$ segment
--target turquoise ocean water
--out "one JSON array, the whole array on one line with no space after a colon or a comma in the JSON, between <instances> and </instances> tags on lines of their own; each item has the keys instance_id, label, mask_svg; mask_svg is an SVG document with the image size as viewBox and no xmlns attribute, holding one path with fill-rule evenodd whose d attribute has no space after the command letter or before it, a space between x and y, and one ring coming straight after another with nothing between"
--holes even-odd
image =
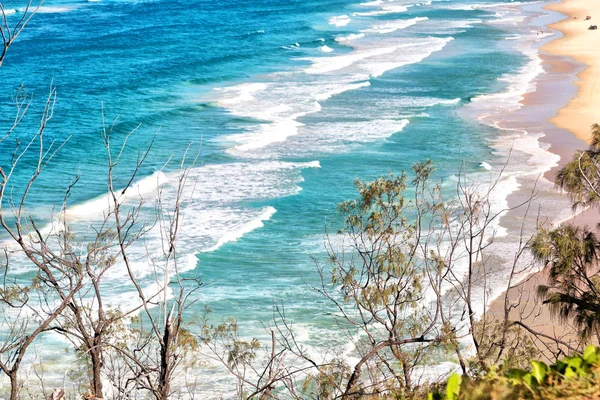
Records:
<instances>
[{"instance_id":1,"label":"turquoise ocean water","mask_svg":"<svg viewBox=\"0 0 600 400\"><path fill-rule=\"evenodd\" d=\"M40 108L51 84L57 88L56 110L46 133L48 141L70 139L42 176L29 199L28 211L44 223L77 172L82 176L70 199L72 216L82 226L102 215L106 190L106 156L100 138L103 111L109 125L114 121L114 139L118 143L128 131L142 124L130 140L117 176L118 186L127 182L127 167L160 128L153 150L136 183L143 194L152 194L159 185L165 199L174 197L176 161L162 168L167 158L180 159L190 141L194 151L201 146L201 157L190 173L196 185L188 190L179 250L185 276L201 276L206 285L199 294L198 310L209 304L216 319L235 316L248 336L264 335L261 323L271 320L273 303L282 302L306 344L336 337L327 303L306 286L319 280L311 255L323 259L323 233L335 214L336 203L355 197L354 179L369 180L392 171L398 173L416 162L431 158L450 189L460 167L475 178L500 169L512 147L513 155L496 197L500 208L511 193L557 161L538 144L539 132L508 131L499 127L504 115L517 108L522 94L533 89L535 77L542 72L536 49L544 39L531 19L540 13L541 3L408 0L359 2L348 0L193 0L145 1L105 0L84 2L47 0L13 47L0 71L0 125L4 131L12 122L11 94L22 83L35 96L29 114L15 134L25 138L36 125ZM117 269L107 277L107 290L116 305L135 297ZM139 276L150 286L151 271L144 262L146 249L160 246L159 236L150 234L134 252ZM33 159L25 158L13 181L16 194L30 176ZM22 4L6 2L9 20L20 17ZM2 144L0 159L4 166L10 160L10 144Z\"/></svg>"}]
</instances>

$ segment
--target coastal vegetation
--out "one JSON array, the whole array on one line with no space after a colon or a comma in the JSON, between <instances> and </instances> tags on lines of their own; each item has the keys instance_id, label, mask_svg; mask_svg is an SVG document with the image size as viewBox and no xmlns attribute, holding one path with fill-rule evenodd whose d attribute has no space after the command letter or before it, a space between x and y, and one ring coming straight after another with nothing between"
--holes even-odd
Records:
<instances>
[{"instance_id":1,"label":"coastal vegetation","mask_svg":"<svg viewBox=\"0 0 600 400\"><path fill-rule=\"evenodd\" d=\"M104 216L83 233L75 229L68 214L70 196L77 187L77 178L68 186L47 230L27 211L30 192L63 145L45 141L56 103L56 90L49 90L37 130L24 142L13 145L13 132L27 113L31 98L23 87L14 94L15 123L0 139L1 150L13 153L10 164L0 166L0 223L11 242L3 246L0 304L3 334L0 346L0 369L11 385L2 395L11 398L117 398L202 398L195 380L211 360L230 375L232 390L222 395L246 399L385 399L406 399L597 398L600 351L589 344L600 339L599 241L593 230L565 225L553 228L541 223L536 233L529 236L523 226L518 248L514 248L500 314L488 311L490 278L497 261L491 250L497 236L498 220L508 209L495 210L491 195L502 173L490 182L471 182L460 172L451 197L444 192L431 161L416 163L410 173L391 174L369 182L356 181L357 197L339 204L337 225L325 237L327 259L314 259L321 283L310 288L334 309L341 340L321 355L303 345L283 303L275 305L273 321L264 321L271 340L266 344L243 333L234 319L214 324L209 307L200 316L190 311L204 285L200 278L184 279L179 273L178 243L185 186L190 185L188 165L197 163L191 147L181 156L177 170L178 188L176 197L165 200L159 190L151 205L154 212L150 220L142 218L148 200L131 194L153 143L131 165L122 166L129 172L126 187L116 187L113 178L132 132L124 136L114 135L114 125L102 125L101 142L105 149L108 193ZM600 200L600 126L594 124L591 148L580 152L557 175L556 184L570 193L575 207L597 205ZM537 293L562 324L574 323L578 329L576 338L559 338L537 330L518 307L526 300L518 281L537 269L530 255L548 269L548 283L540 286ZM48 385L41 368L28 377L24 366L33 357L35 342L48 335L61 335L76 349L75 362L62 372L74 387ZM149 249L146 260L156 278L154 288L141 287L129 250L156 227L161 238L161 249ZM135 303L108 304L103 280L111 273L120 273L135 293ZM27 186L14 193L11 180L27 155L36 159ZM9 29L2 26L4 49L0 61L31 15L25 12L19 26ZM15 270L24 263L35 271L28 282L17 279ZM530 213L531 198L514 207ZM452 365L431 373L434 365ZM550 359L550 366L536 359Z\"/></svg>"}]
</instances>

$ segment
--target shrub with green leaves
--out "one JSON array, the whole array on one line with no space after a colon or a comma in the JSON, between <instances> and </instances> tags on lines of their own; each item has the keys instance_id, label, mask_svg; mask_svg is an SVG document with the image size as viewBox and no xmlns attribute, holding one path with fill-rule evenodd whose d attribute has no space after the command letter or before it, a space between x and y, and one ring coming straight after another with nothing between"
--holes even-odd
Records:
<instances>
[{"instance_id":1,"label":"shrub with green leaves","mask_svg":"<svg viewBox=\"0 0 600 400\"><path fill-rule=\"evenodd\" d=\"M600 399L600 349L589 345L582 354L566 357L551 366L539 361L531 361L531 370L511 369L501 373L493 369L486 374L476 379L472 379L456 374L452 375L445 384L445 391L438 390L429 393L428 400L484 400L525 399Z\"/></svg>"}]
</instances>

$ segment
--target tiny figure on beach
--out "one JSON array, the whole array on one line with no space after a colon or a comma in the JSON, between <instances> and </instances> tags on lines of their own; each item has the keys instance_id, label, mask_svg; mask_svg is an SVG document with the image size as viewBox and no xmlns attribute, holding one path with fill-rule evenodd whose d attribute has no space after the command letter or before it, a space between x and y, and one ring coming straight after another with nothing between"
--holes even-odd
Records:
<instances>
[{"instance_id":1,"label":"tiny figure on beach","mask_svg":"<svg viewBox=\"0 0 600 400\"><path fill-rule=\"evenodd\" d=\"M596 30L598 29L597 25L589 25L591 26L587 29L592 30Z\"/></svg>"},{"instance_id":2,"label":"tiny figure on beach","mask_svg":"<svg viewBox=\"0 0 600 400\"><path fill-rule=\"evenodd\" d=\"M586 19L586 21L591 19L591 16L586 16L585 21Z\"/></svg>"}]
</instances>

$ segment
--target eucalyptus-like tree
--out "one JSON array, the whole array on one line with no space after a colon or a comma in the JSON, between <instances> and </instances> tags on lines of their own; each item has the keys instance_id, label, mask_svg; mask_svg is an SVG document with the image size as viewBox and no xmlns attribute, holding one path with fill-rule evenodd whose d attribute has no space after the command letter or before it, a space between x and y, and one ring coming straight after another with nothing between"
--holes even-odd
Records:
<instances>
[{"instance_id":1,"label":"eucalyptus-like tree","mask_svg":"<svg viewBox=\"0 0 600 400\"><path fill-rule=\"evenodd\" d=\"M319 355L299 342L292 322L286 317L283 306L277 305L272 327L272 343L263 347L257 342L242 339L234 320L205 330L204 338L216 356L238 380L238 387L250 390L238 390L238 396L243 398L288 399L419 398L426 395L427 368L438 359L454 359L463 373L474 373L534 351L529 335L535 331L521 331L526 324L510 312L517 304L506 300L506 312L493 318L477 312L477 302L482 302L484 311L489 301L485 288L491 284L487 272L499 267L492 255L497 221L505 210L495 208L492 202L495 179L485 185L471 185L463 178L453 184L456 189L454 196L444 193L441 184L433 179L434 166L428 161L414 165L412 179L406 174L385 176L368 183L357 181L358 198L339 204L340 230L326 236L327 261L314 257L321 280L320 285L310 287L333 307L340 338L344 343L338 351L330 347ZM524 256L530 237L523 234L507 270L509 275L505 290L514 291L517 278L528 272L533 265Z\"/></svg>"}]
</instances>

